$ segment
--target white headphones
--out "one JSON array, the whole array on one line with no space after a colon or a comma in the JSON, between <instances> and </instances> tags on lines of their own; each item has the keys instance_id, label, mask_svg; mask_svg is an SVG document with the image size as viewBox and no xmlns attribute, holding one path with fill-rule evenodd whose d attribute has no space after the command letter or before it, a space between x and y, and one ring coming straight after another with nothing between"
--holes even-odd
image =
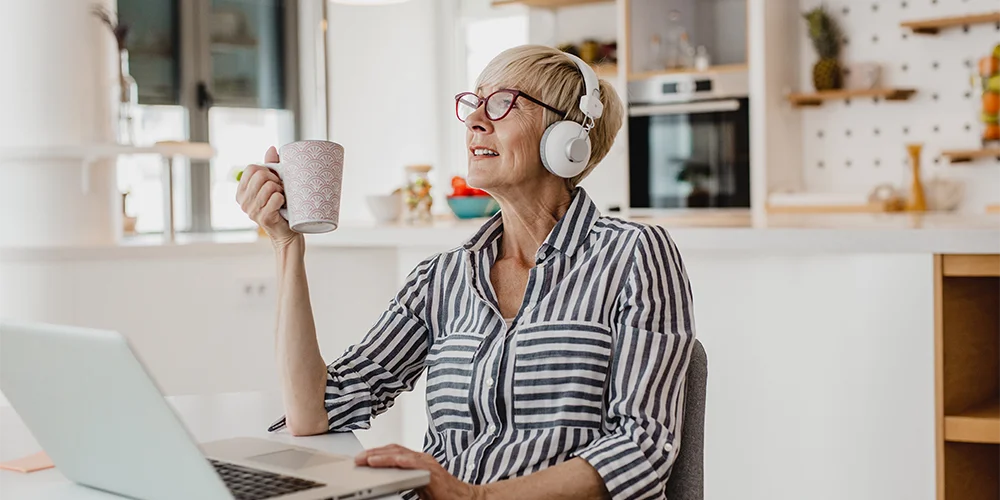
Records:
<instances>
[{"instance_id":1,"label":"white headphones","mask_svg":"<svg viewBox=\"0 0 1000 500\"><path fill-rule=\"evenodd\" d=\"M591 144L588 133L594 126L596 119L600 118L603 112L603 105L600 100L599 79L594 70L585 62L578 57L565 52L577 65L583 77L586 89L585 94L580 97L579 106L585 117L582 123L566 120L557 121L548 127L543 134L540 144L541 161L548 171L561 178L571 178L581 173L588 165L591 153Z\"/></svg>"}]
</instances>

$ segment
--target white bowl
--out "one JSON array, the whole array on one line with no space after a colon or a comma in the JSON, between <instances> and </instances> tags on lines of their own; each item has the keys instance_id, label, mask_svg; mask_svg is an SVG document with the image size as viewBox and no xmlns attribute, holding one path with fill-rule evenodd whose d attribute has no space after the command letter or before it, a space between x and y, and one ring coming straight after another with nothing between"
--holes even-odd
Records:
<instances>
[{"instance_id":1,"label":"white bowl","mask_svg":"<svg viewBox=\"0 0 1000 500\"><path fill-rule=\"evenodd\" d=\"M366 196L366 201L371 212L379 223L384 223L395 222L400 217L402 206L402 197L398 194L391 194L387 195L370 195Z\"/></svg>"}]
</instances>

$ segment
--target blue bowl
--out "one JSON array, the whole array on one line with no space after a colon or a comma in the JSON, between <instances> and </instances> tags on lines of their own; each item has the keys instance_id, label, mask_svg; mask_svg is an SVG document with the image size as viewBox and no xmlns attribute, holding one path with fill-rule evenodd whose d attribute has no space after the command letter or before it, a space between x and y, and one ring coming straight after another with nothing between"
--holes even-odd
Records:
<instances>
[{"instance_id":1,"label":"blue bowl","mask_svg":"<svg viewBox=\"0 0 1000 500\"><path fill-rule=\"evenodd\" d=\"M449 196L447 199L448 205L456 216L461 219L469 219L474 218L489 217L495 214L499 211L499 204L490 196Z\"/></svg>"}]
</instances>

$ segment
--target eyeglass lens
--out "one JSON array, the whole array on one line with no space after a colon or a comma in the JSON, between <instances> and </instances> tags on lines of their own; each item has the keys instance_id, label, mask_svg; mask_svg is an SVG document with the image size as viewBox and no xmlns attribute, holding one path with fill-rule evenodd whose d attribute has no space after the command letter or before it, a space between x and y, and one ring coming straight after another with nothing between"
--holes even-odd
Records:
<instances>
[{"instance_id":1,"label":"eyeglass lens","mask_svg":"<svg viewBox=\"0 0 1000 500\"><path fill-rule=\"evenodd\" d=\"M514 96L511 92L499 91L489 96L486 103L486 113L488 118L492 120L497 120L503 117L511 107L514 100ZM459 119L464 122L478 107L481 101L479 97L473 94L464 94L457 100L457 114Z\"/></svg>"}]
</instances>

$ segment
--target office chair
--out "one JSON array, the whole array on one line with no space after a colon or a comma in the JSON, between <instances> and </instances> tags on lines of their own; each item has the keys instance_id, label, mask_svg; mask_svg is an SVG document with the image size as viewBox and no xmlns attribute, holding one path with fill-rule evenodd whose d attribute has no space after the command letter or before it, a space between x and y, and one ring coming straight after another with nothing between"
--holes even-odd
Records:
<instances>
[{"instance_id":1,"label":"office chair","mask_svg":"<svg viewBox=\"0 0 1000 500\"><path fill-rule=\"evenodd\" d=\"M666 487L668 500L704 500L704 430L708 369L707 354L701 342L696 339L692 351L686 375L686 382L684 408L679 455L673 465Z\"/></svg>"}]
</instances>

